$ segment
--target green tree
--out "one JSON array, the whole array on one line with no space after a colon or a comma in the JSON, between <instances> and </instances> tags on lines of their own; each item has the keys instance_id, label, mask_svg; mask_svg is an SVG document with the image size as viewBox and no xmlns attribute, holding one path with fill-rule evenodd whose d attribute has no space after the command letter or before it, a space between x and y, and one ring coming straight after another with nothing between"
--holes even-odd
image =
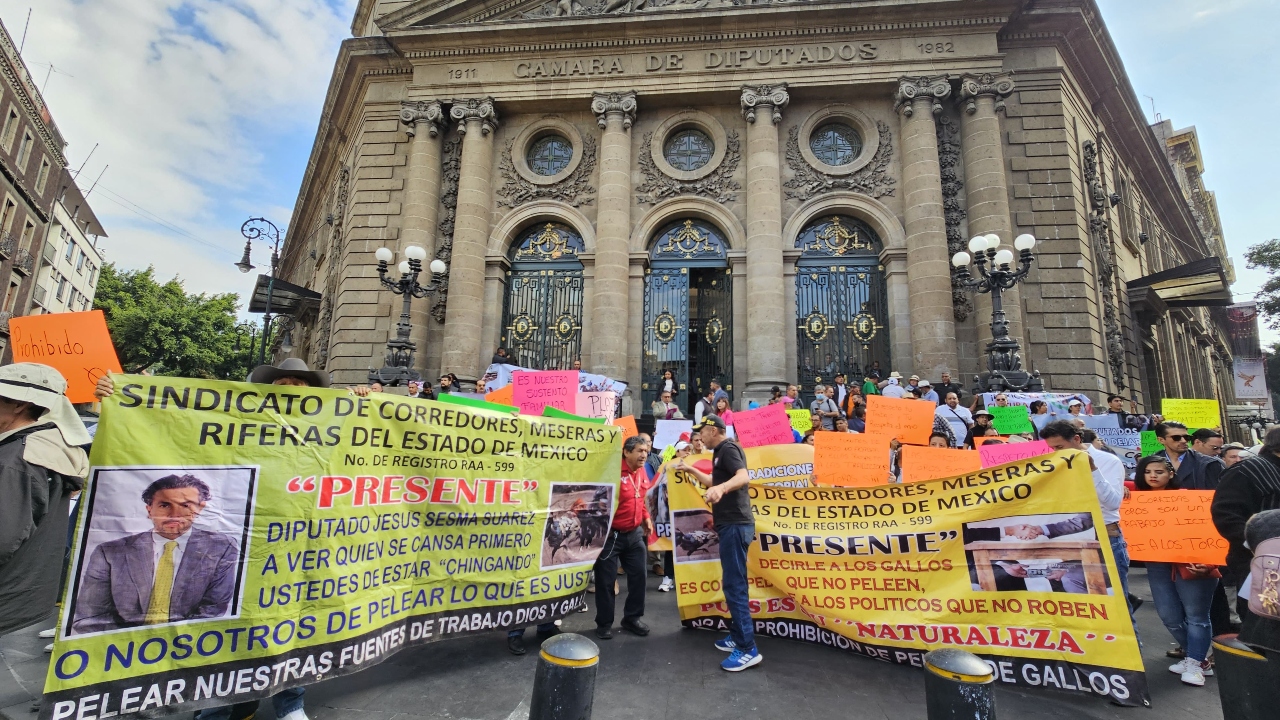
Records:
<instances>
[{"instance_id":1,"label":"green tree","mask_svg":"<svg viewBox=\"0 0 1280 720\"><path fill-rule=\"evenodd\" d=\"M128 373L147 371L157 375L243 380L248 371L248 352L235 350L238 296L232 293L212 295L188 294L177 277L164 283L156 281L153 269L124 271L109 262L102 267L93 306L103 311L123 369Z\"/></svg>"},{"instance_id":2,"label":"green tree","mask_svg":"<svg viewBox=\"0 0 1280 720\"><path fill-rule=\"evenodd\" d=\"M1265 316L1268 326L1274 329L1280 329L1280 239L1273 239L1254 245L1247 250L1245 255L1248 269L1263 269L1268 271L1270 275L1255 297L1260 312Z\"/></svg>"}]
</instances>

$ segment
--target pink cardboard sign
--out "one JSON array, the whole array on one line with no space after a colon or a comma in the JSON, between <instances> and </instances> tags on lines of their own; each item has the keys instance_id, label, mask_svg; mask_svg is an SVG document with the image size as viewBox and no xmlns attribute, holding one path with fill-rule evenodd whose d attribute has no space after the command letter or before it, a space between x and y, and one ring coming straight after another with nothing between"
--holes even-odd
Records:
<instances>
[{"instance_id":1,"label":"pink cardboard sign","mask_svg":"<svg viewBox=\"0 0 1280 720\"><path fill-rule=\"evenodd\" d=\"M515 371L513 375L513 392L512 401L521 412L527 414L541 414L543 408L548 406L570 413L576 413L576 398L579 382L579 373L575 371Z\"/></svg>"},{"instance_id":2,"label":"pink cardboard sign","mask_svg":"<svg viewBox=\"0 0 1280 720\"><path fill-rule=\"evenodd\" d=\"M735 412L732 416L739 443L745 448L769 445L794 443L791 424L783 404L773 404L753 410Z\"/></svg>"},{"instance_id":3,"label":"pink cardboard sign","mask_svg":"<svg viewBox=\"0 0 1280 720\"><path fill-rule=\"evenodd\" d=\"M615 416L616 404L616 393L612 391L599 391L597 392L579 392L576 397L576 414L584 417L601 418L612 420Z\"/></svg>"},{"instance_id":4,"label":"pink cardboard sign","mask_svg":"<svg viewBox=\"0 0 1280 720\"><path fill-rule=\"evenodd\" d=\"M1051 453L1052 450L1043 439L1021 443L987 444L980 447L979 451L982 461L982 468L990 467Z\"/></svg>"}]
</instances>

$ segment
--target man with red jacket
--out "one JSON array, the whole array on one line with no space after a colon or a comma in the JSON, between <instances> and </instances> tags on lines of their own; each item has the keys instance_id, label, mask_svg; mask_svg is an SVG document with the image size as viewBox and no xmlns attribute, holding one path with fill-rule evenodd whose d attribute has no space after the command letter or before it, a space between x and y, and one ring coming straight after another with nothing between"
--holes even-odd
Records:
<instances>
[{"instance_id":1,"label":"man with red jacket","mask_svg":"<svg viewBox=\"0 0 1280 720\"><path fill-rule=\"evenodd\" d=\"M628 578L628 588L621 628L640 636L649 635L649 627L640 620L645 611L647 539L653 529L652 521L648 514L645 497L652 484L645 469L645 463L650 451L648 441L640 436L631 436L624 442L618 507L604 545L594 565L596 594L596 635L603 640L611 639L615 610L614 588L619 560Z\"/></svg>"}]
</instances>

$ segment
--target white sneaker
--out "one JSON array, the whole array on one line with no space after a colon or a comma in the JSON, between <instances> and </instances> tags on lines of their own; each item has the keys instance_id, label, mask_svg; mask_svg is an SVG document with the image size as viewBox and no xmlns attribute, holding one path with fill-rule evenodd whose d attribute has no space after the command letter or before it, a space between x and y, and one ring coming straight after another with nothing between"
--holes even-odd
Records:
<instances>
[{"instance_id":1,"label":"white sneaker","mask_svg":"<svg viewBox=\"0 0 1280 720\"><path fill-rule=\"evenodd\" d=\"M301 708L291 712L278 720L309 720L303 709Z\"/></svg>"},{"instance_id":2,"label":"white sneaker","mask_svg":"<svg viewBox=\"0 0 1280 720\"><path fill-rule=\"evenodd\" d=\"M1196 663L1189 667L1181 675L1181 682L1188 685L1197 686L1203 686L1205 683L1205 675L1198 663Z\"/></svg>"},{"instance_id":3,"label":"white sneaker","mask_svg":"<svg viewBox=\"0 0 1280 720\"><path fill-rule=\"evenodd\" d=\"M54 643L49 643L51 644L48 644L44 647L43 652L52 654L54 647Z\"/></svg>"},{"instance_id":4,"label":"white sneaker","mask_svg":"<svg viewBox=\"0 0 1280 720\"><path fill-rule=\"evenodd\" d=\"M659 592L670 592L674 587L674 582L672 578L668 577L664 577L658 588Z\"/></svg>"},{"instance_id":5,"label":"white sneaker","mask_svg":"<svg viewBox=\"0 0 1280 720\"><path fill-rule=\"evenodd\" d=\"M1169 671L1174 674L1180 675L1187 671L1189 666L1198 666L1198 663L1187 658L1169 666Z\"/></svg>"},{"instance_id":6,"label":"white sneaker","mask_svg":"<svg viewBox=\"0 0 1280 720\"><path fill-rule=\"evenodd\" d=\"M38 638L45 639L55 638L57 627L40 631L37 635Z\"/></svg>"}]
</instances>

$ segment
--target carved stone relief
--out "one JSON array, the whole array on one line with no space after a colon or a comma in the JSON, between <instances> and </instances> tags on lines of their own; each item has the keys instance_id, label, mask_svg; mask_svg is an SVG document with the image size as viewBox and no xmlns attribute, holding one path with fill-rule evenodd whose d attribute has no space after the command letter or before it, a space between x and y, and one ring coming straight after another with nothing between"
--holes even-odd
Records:
<instances>
[{"instance_id":1,"label":"carved stone relief","mask_svg":"<svg viewBox=\"0 0 1280 720\"><path fill-rule=\"evenodd\" d=\"M575 170L561 181L548 185L539 185L524 179L515 169L512 158L514 141L509 141L499 162L499 171L503 182L496 192L498 206L516 207L532 200L547 198L564 202L575 207L592 204L596 190L589 182L596 163L596 141L591 135L582 137L582 158Z\"/></svg>"},{"instance_id":2,"label":"carved stone relief","mask_svg":"<svg viewBox=\"0 0 1280 720\"><path fill-rule=\"evenodd\" d=\"M742 186L732 178L740 162L739 137L737 131L729 131L726 136L724 157L714 171L702 178L688 181L674 179L661 170L648 152L639 152L639 168L644 180L637 188L637 201L643 204L654 204L667 198L682 195L696 195L710 198L719 203L733 202ZM645 134L641 144L642 149L650 147L653 141L653 132Z\"/></svg>"},{"instance_id":3,"label":"carved stone relief","mask_svg":"<svg viewBox=\"0 0 1280 720\"><path fill-rule=\"evenodd\" d=\"M339 171L335 187L331 214L333 219L329 248L327 252L327 267L321 307L316 325L315 342L313 348L316 368L326 368L329 355L329 344L332 331L334 308L339 288L343 258L345 214L348 199L350 175L350 168L343 166Z\"/></svg>"},{"instance_id":4,"label":"carved stone relief","mask_svg":"<svg viewBox=\"0 0 1280 720\"><path fill-rule=\"evenodd\" d=\"M1107 209L1106 195L1099 172L1097 146L1092 140L1083 142L1084 173L1089 195L1090 207L1089 232L1096 265L1096 278L1102 291L1104 330L1108 360L1118 389L1123 390L1126 386L1126 380L1123 338L1118 311L1118 300L1115 290L1115 264L1108 223L1105 217Z\"/></svg>"},{"instance_id":5,"label":"carved stone relief","mask_svg":"<svg viewBox=\"0 0 1280 720\"><path fill-rule=\"evenodd\" d=\"M573 0L552 0L517 16L523 19L536 19L614 14L623 14L650 11L664 11L731 7L758 4L783 4L788 0L759 0L752 2L744 0Z\"/></svg>"},{"instance_id":6,"label":"carved stone relief","mask_svg":"<svg viewBox=\"0 0 1280 720\"><path fill-rule=\"evenodd\" d=\"M786 150L786 161L795 176L785 182L786 196L790 199L804 201L816 195L833 190L852 190L877 198L894 195L896 180L887 173L892 157L892 132L887 124L877 121L876 125L880 136L880 144L873 159L864 167L850 175L834 176L818 171L805 161L800 149L799 126L792 127L789 132Z\"/></svg>"},{"instance_id":7,"label":"carved stone relief","mask_svg":"<svg viewBox=\"0 0 1280 720\"><path fill-rule=\"evenodd\" d=\"M961 154L958 123L945 111L936 122L946 232L949 257L967 249L961 225L968 214L959 197L963 185L959 177ZM972 296L959 282L958 270L952 266L951 272L953 303L953 315L957 321L965 321L974 311Z\"/></svg>"},{"instance_id":8,"label":"carved stone relief","mask_svg":"<svg viewBox=\"0 0 1280 720\"><path fill-rule=\"evenodd\" d=\"M442 260L450 268L459 180L462 138L456 135L442 143L441 203L441 211L438 225L436 259ZM445 323L447 306L449 271L438 277L440 288L435 294L431 313L438 323Z\"/></svg>"}]
</instances>

